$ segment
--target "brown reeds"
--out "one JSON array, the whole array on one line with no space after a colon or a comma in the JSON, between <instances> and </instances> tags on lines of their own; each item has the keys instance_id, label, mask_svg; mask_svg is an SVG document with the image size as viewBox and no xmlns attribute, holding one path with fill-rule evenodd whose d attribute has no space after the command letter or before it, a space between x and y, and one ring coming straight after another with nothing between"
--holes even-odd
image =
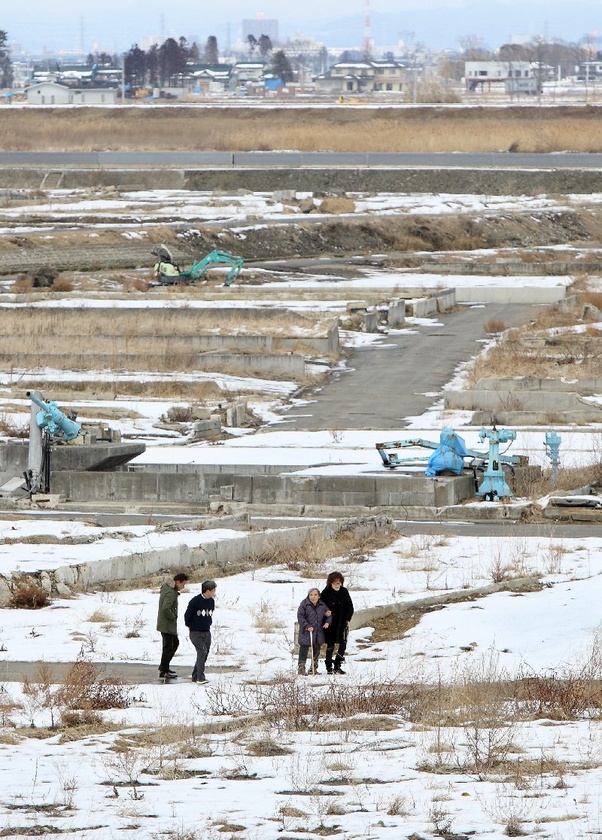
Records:
<instances>
[{"instance_id":1,"label":"brown reeds","mask_svg":"<svg viewBox=\"0 0 602 840\"><path fill-rule=\"evenodd\" d=\"M602 151L602 127L596 109L585 106L565 106L482 108L411 107L374 109L370 108L353 109L340 106L331 108L226 109L175 105L169 108L145 109L128 106L108 109L61 109L38 111L4 109L0 129L0 148L7 150L155 150L238 151L282 149L348 151L438 152L443 151L477 152L516 149L522 152L547 152L567 150L593 152Z\"/></svg>"}]
</instances>

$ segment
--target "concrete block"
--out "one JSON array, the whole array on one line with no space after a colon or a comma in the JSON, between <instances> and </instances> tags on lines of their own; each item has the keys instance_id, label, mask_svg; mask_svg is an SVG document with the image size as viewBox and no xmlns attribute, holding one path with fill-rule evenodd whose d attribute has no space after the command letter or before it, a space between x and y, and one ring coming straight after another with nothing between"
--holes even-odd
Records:
<instances>
[{"instance_id":1,"label":"concrete block","mask_svg":"<svg viewBox=\"0 0 602 840\"><path fill-rule=\"evenodd\" d=\"M395 299L390 301L388 308L387 321L388 326L392 329L396 329L405 325L405 315L406 301L403 299Z\"/></svg>"},{"instance_id":2,"label":"concrete block","mask_svg":"<svg viewBox=\"0 0 602 840\"><path fill-rule=\"evenodd\" d=\"M363 300L358 300L354 301L348 301L346 305L346 311L351 314L354 313L364 311L368 309L368 302Z\"/></svg>"},{"instance_id":3,"label":"concrete block","mask_svg":"<svg viewBox=\"0 0 602 840\"><path fill-rule=\"evenodd\" d=\"M228 407L226 411L226 425L230 427L239 427L243 426L246 418L247 405L245 401L240 401L231 406Z\"/></svg>"},{"instance_id":4,"label":"concrete block","mask_svg":"<svg viewBox=\"0 0 602 840\"><path fill-rule=\"evenodd\" d=\"M362 331L369 333L374 333L378 331L378 312L375 310L371 310L364 313L362 319Z\"/></svg>"},{"instance_id":5,"label":"concrete block","mask_svg":"<svg viewBox=\"0 0 602 840\"><path fill-rule=\"evenodd\" d=\"M444 312L453 308L456 304L456 292L455 288L447 288L436 292L437 312Z\"/></svg>"},{"instance_id":6,"label":"concrete block","mask_svg":"<svg viewBox=\"0 0 602 840\"><path fill-rule=\"evenodd\" d=\"M193 424L192 431L192 439L197 440L206 439L221 434L221 417L212 415L210 419L197 421Z\"/></svg>"},{"instance_id":7,"label":"concrete block","mask_svg":"<svg viewBox=\"0 0 602 840\"><path fill-rule=\"evenodd\" d=\"M417 298L405 302L409 307L412 316L417 318L424 317L428 317L438 312L437 302L436 298L430 298L424 297L422 298Z\"/></svg>"}]
</instances>

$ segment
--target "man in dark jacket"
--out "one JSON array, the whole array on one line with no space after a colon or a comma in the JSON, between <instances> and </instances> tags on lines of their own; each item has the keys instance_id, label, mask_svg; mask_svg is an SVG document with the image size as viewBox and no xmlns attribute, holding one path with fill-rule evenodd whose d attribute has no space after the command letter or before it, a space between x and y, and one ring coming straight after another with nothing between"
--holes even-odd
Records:
<instances>
[{"instance_id":1,"label":"man in dark jacket","mask_svg":"<svg viewBox=\"0 0 602 840\"><path fill-rule=\"evenodd\" d=\"M211 632L212 618L215 607L214 598L217 586L215 581L207 580L202 583L200 594L191 599L186 610L184 619L189 631L190 639L196 650L197 655L191 678L193 682L206 682L205 671L205 665L211 645Z\"/></svg>"},{"instance_id":2,"label":"man in dark jacket","mask_svg":"<svg viewBox=\"0 0 602 840\"><path fill-rule=\"evenodd\" d=\"M179 645L177 630L178 600L179 594L184 588L189 577L183 573L177 573L173 579L173 585L166 581L162 586L160 592L157 622L157 630L162 634L162 654L159 669L159 678L164 679L171 679L177 677L176 673L170 670L170 663Z\"/></svg>"},{"instance_id":3,"label":"man in dark jacket","mask_svg":"<svg viewBox=\"0 0 602 840\"><path fill-rule=\"evenodd\" d=\"M341 665L345 657L348 633L348 626L354 611L353 603L348 591L344 586L344 576L339 572L333 572L328 575L327 584L320 596L323 601L331 612L330 625L325 631L326 643L325 665L328 673L344 674ZM337 653L333 663L334 646L337 645Z\"/></svg>"}]
</instances>

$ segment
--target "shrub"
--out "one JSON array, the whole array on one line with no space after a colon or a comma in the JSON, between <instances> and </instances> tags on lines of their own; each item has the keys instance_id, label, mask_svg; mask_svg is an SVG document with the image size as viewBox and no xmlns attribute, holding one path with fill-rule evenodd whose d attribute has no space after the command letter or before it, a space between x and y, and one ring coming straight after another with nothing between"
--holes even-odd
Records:
<instances>
[{"instance_id":1,"label":"shrub","mask_svg":"<svg viewBox=\"0 0 602 840\"><path fill-rule=\"evenodd\" d=\"M71 667L65 677L64 682L57 694L58 701L67 711L80 710L88 711L121 708L127 708L130 704L129 691L120 680L109 678L100 679L98 669L91 663L80 658Z\"/></svg>"},{"instance_id":2,"label":"shrub","mask_svg":"<svg viewBox=\"0 0 602 840\"><path fill-rule=\"evenodd\" d=\"M52 292L68 292L73 291L74 287L74 283L70 280L66 278L59 276L52 284L50 288Z\"/></svg>"},{"instance_id":3,"label":"shrub","mask_svg":"<svg viewBox=\"0 0 602 840\"><path fill-rule=\"evenodd\" d=\"M23 581L16 584L12 590L9 601L9 607L20 609L39 609L48 605L49 601L48 593L42 587L35 583L30 581Z\"/></svg>"}]
</instances>

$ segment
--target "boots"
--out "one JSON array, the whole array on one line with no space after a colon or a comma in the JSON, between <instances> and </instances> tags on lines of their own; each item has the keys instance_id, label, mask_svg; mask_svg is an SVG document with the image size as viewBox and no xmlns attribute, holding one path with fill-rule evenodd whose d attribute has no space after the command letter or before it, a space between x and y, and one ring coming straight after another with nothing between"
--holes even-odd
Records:
<instances>
[{"instance_id":1,"label":"boots","mask_svg":"<svg viewBox=\"0 0 602 840\"><path fill-rule=\"evenodd\" d=\"M302 676L306 676L306 667L305 662L299 662L298 667L298 674Z\"/></svg>"},{"instance_id":2,"label":"boots","mask_svg":"<svg viewBox=\"0 0 602 840\"><path fill-rule=\"evenodd\" d=\"M342 675L345 674L341 666L342 662L343 662L343 658L337 655L334 662L334 673Z\"/></svg>"}]
</instances>

